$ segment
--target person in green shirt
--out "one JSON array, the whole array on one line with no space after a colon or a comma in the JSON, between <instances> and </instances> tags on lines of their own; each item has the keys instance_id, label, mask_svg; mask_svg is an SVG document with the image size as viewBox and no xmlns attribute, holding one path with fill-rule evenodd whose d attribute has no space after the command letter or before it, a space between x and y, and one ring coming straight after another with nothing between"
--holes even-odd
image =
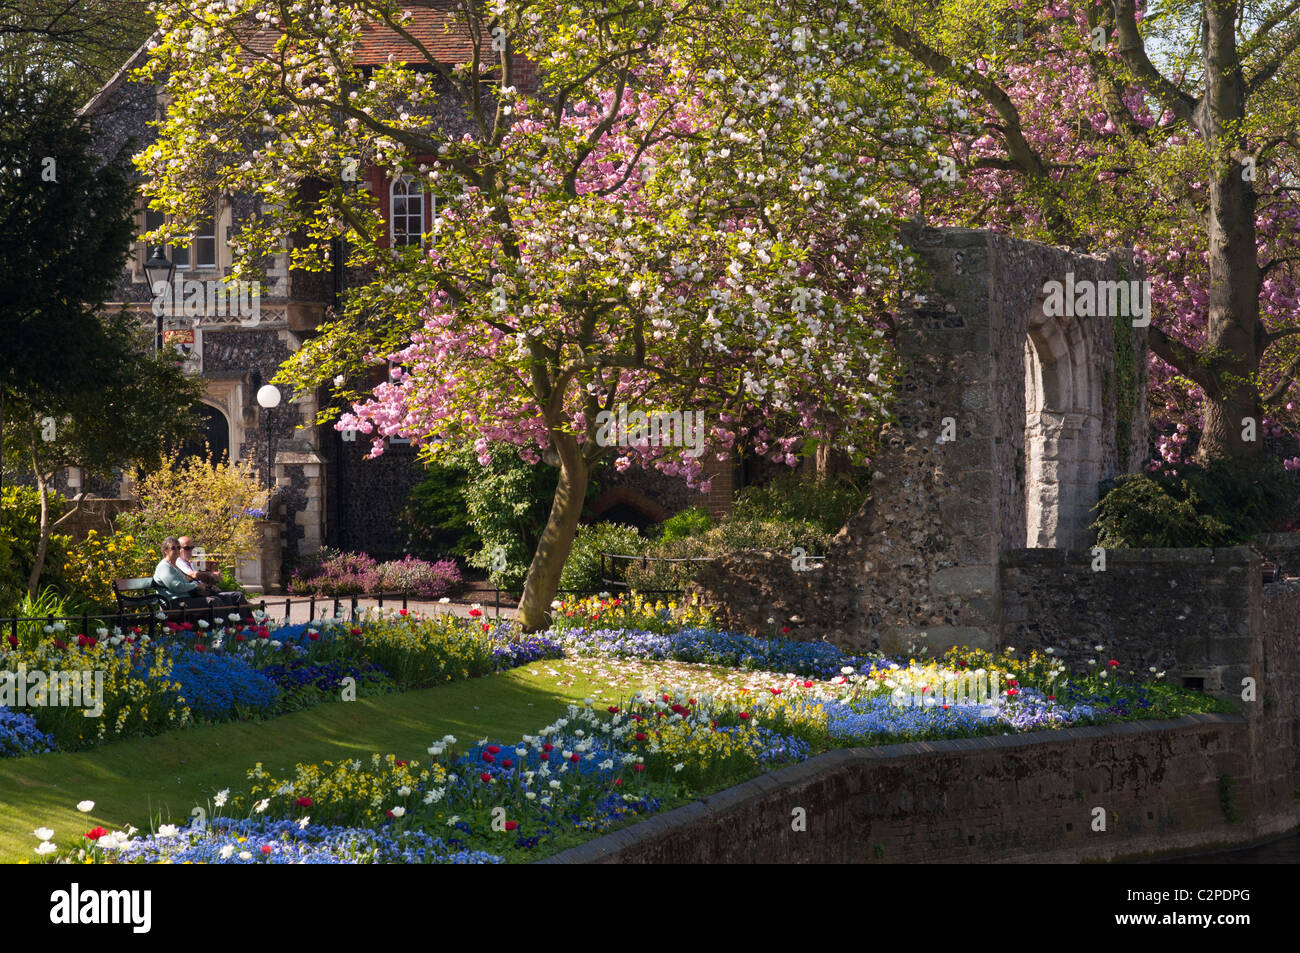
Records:
<instances>
[{"instance_id":1,"label":"person in green shirt","mask_svg":"<svg viewBox=\"0 0 1300 953\"><path fill-rule=\"evenodd\" d=\"M167 537L163 542L163 557L158 564L153 575L154 583L172 600L187 602L195 597L200 597L204 594L200 590L199 584L185 575L175 564L181 553L179 542L175 537ZM199 599L199 603L206 604L205 600Z\"/></svg>"},{"instance_id":2,"label":"person in green shirt","mask_svg":"<svg viewBox=\"0 0 1300 953\"><path fill-rule=\"evenodd\" d=\"M242 593L234 592L221 592L198 581L197 574L188 574L177 564L184 550L176 537L167 537L163 543L163 558L157 565L153 577L155 583L176 605L186 608L234 608L245 621L251 621L251 609L244 601Z\"/></svg>"}]
</instances>

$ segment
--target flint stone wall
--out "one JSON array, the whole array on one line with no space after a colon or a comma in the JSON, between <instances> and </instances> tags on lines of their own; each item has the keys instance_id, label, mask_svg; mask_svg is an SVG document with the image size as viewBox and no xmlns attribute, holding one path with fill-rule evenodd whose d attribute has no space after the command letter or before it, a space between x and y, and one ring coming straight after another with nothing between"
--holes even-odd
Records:
<instances>
[{"instance_id":1,"label":"flint stone wall","mask_svg":"<svg viewBox=\"0 0 1300 953\"><path fill-rule=\"evenodd\" d=\"M885 429L868 501L832 542L824 571L804 574L791 568L788 558L743 555L719 562L701 575L698 586L704 596L727 606L728 623L755 630L771 618L790 617L848 647L903 651L924 638L936 649L959 643L992 647L999 632L1000 553L1025 546L1032 534L1039 545L1082 546L1088 542L1088 512L1097 499L1098 482L1141 466L1147 448L1146 417L1136 412L1124 446L1118 446L1115 327L1113 317L1049 318L1042 307L1045 283L1073 274L1076 280L1109 281L1136 274L1132 261L1117 254L1090 255L967 229L919 229L906 237L930 274L929 292L903 319L896 337L902 367L891 424ZM1133 328L1134 398L1139 409L1145 405L1145 328Z\"/></svg>"},{"instance_id":2,"label":"flint stone wall","mask_svg":"<svg viewBox=\"0 0 1300 953\"><path fill-rule=\"evenodd\" d=\"M1168 722L1144 722L834 751L763 776L553 856L545 863L813 863L1078 862L1138 859L1243 846L1283 835L1300 827L1300 634L1300 582L1268 585L1250 609L1256 626L1241 650L1258 689L1250 701L1239 700L1239 714L1196 714ZM1173 579L1205 579L1201 564L1190 559ZM1092 828L1097 807L1105 810L1106 830ZM795 830L796 807L804 811L804 830Z\"/></svg>"}]
</instances>

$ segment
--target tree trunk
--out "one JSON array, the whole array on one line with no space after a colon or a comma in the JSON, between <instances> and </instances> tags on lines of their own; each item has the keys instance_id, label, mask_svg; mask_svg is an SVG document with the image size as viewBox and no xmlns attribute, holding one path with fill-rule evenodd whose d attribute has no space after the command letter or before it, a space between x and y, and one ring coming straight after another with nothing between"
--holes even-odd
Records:
<instances>
[{"instance_id":1,"label":"tree trunk","mask_svg":"<svg viewBox=\"0 0 1300 953\"><path fill-rule=\"evenodd\" d=\"M1214 379L1212 386L1204 389L1203 411L1204 427L1197 453L1198 463L1223 458L1245 458L1257 454L1261 446L1260 403L1255 377L1265 343L1259 317L1260 273L1256 245L1254 184L1244 175L1246 94L1236 42L1237 3L1211 0L1204 5L1203 57L1206 73L1206 93L1202 109L1202 130L1209 157L1210 212L1208 228L1209 302L1206 353Z\"/></svg>"},{"instance_id":2,"label":"tree trunk","mask_svg":"<svg viewBox=\"0 0 1300 953\"><path fill-rule=\"evenodd\" d=\"M28 591L30 598L35 599L37 595L39 579L42 573L51 531L47 493L47 482L39 471L36 476L40 508L40 534L32 569L29 579Z\"/></svg>"},{"instance_id":3,"label":"tree trunk","mask_svg":"<svg viewBox=\"0 0 1300 953\"><path fill-rule=\"evenodd\" d=\"M560 452L561 468L551 510L528 571L519 607L519 618L525 631L532 632L547 628L550 620L550 605L557 593L561 574L574 540L590 477L590 467L575 446Z\"/></svg>"}]
</instances>

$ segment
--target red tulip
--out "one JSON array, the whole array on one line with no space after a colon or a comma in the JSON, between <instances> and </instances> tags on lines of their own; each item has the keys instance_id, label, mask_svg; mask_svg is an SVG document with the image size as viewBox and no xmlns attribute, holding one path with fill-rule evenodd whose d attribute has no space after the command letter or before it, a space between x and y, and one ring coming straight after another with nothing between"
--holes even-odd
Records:
<instances>
[{"instance_id":1,"label":"red tulip","mask_svg":"<svg viewBox=\"0 0 1300 953\"><path fill-rule=\"evenodd\" d=\"M739 712L739 718L743 720L747 720L750 716L748 712Z\"/></svg>"},{"instance_id":2,"label":"red tulip","mask_svg":"<svg viewBox=\"0 0 1300 953\"><path fill-rule=\"evenodd\" d=\"M782 634L789 634L791 630L790 627L784 627L780 630Z\"/></svg>"},{"instance_id":3,"label":"red tulip","mask_svg":"<svg viewBox=\"0 0 1300 953\"><path fill-rule=\"evenodd\" d=\"M543 751L539 756L540 761L545 761L549 760L550 755L550 751Z\"/></svg>"},{"instance_id":4,"label":"red tulip","mask_svg":"<svg viewBox=\"0 0 1300 953\"><path fill-rule=\"evenodd\" d=\"M394 818L394 815L392 810L386 810L386 815L389 819Z\"/></svg>"},{"instance_id":5,"label":"red tulip","mask_svg":"<svg viewBox=\"0 0 1300 953\"><path fill-rule=\"evenodd\" d=\"M309 632L308 635L309 640L314 641L319 640L320 636L318 632Z\"/></svg>"},{"instance_id":6,"label":"red tulip","mask_svg":"<svg viewBox=\"0 0 1300 953\"><path fill-rule=\"evenodd\" d=\"M403 617L408 615L408 610L406 609L403 609L399 610L399 615L403 616Z\"/></svg>"},{"instance_id":7,"label":"red tulip","mask_svg":"<svg viewBox=\"0 0 1300 953\"><path fill-rule=\"evenodd\" d=\"M637 732L635 736L635 740L643 742L647 740L647 735L641 732Z\"/></svg>"},{"instance_id":8,"label":"red tulip","mask_svg":"<svg viewBox=\"0 0 1300 953\"><path fill-rule=\"evenodd\" d=\"M778 696L782 693L782 689L778 688L769 689L774 696Z\"/></svg>"},{"instance_id":9,"label":"red tulip","mask_svg":"<svg viewBox=\"0 0 1300 953\"><path fill-rule=\"evenodd\" d=\"M495 759L493 754L485 751L482 755L482 760L488 763L492 763Z\"/></svg>"},{"instance_id":10,"label":"red tulip","mask_svg":"<svg viewBox=\"0 0 1300 953\"><path fill-rule=\"evenodd\" d=\"M517 822L513 821L506 821L504 826L506 831L513 831L518 827Z\"/></svg>"},{"instance_id":11,"label":"red tulip","mask_svg":"<svg viewBox=\"0 0 1300 953\"><path fill-rule=\"evenodd\" d=\"M1112 667L1117 667L1119 663L1118 662L1117 660L1111 659L1108 664Z\"/></svg>"},{"instance_id":12,"label":"red tulip","mask_svg":"<svg viewBox=\"0 0 1300 953\"><path fill-rule=\"evenodd\" d=\"M309 797L299 797L295 802L296 806L301 807L309 807L313 806L313 800Z\"/></svg>"},{"instance_id":13,"label":"red tulip","mask_svg":"<svg viewBox=\"0 0 1300 953\"><path fill-rule=\"evenodd\" d=\"M358 636L362 634L362 630L359 628L352 628L350 631L353 636Z\"/></svg>"},{"instance_id":14,"label":"red tulip","mask_svg":"<svg viewBox=\"0 0 1300 953\"><path fill-rule=\"evenodd\" d=\"M15 648L16 650L18 644L16 636L11 634L5 638L11 648Z\"/></svg>"},{"instance_id":15,"label":"red tulip","mask_svg":"<svg viewBox=\"0 0 1300 953\"><path fill-rule=\"evenodd\" d=\"M512 768L514 764L513 760L507 759L502 762L502 767L506 769Z\"/></svg>"},{"instance_id":16,"label":"red tulip","mask_svg":"<svg viewBox=\"0 0 1300 953\"><path fill-rule=\"evenodd\" d=\"M482 772L480 775L480 780L486 783L491 780L491 775L487 772Z\"/></svg>"},{"instance_id":17,"label":"red tulip","mask_svg":"<svg viewBox=\"0 0 1300 953\"><path fill-rule=\"evenodd\" d=\"M570 760L571 762L576 763L580 762L581 758L580 754L576 752L571 755Z\"/></svg>"},{"instance_id":18,"label":"red tulip","mask_svg":"<svg viewBox=\"0 0 1300 953\"><path fill-rule=\"evenodd\" d=\"M543 751L548 753L554 750L554 746L549 743L544 743L542 747Z\"/></svg>"},{"instance_id":19,"label":"red tulip","mask_svg":"<svg viewBox=\"0 0 1300 953\"><path fill-rule=\"evenodd\" d=\"M645 764L638 763L633 765L633 770L639 773L645 771Z\"/></svg>"},{"instance_id":20,"label":"red tulip","mask_svg":"<svg viewBox=\"0 0 1300 953\"><path fill-rule=\"evenodd\" d=\"M619 709L618 705L612 705L607 708L609 713L614 714L618 713Z\"/></svg>"},{"instance_id":21,"label":"red tulip","mask_svg":"<svg viewBox=\"0 0 1300 953\"><path fill-rule=\"evenodd\" d=\"M802 683L804 688L812 688L814 683L810 680L806 680Z\"/></svg>"},{"instance_id":22,"label":"red tulip","mask_svg":"<svg viewBox=\"0 0 1300 953\"><path fill-rule=\"evenodd\" d=\"M621 787L623 782L621 778L616 778L613 783L617 787Z\"/></svg>"},{"instance_id":23,"label":"red tulip","mask_svg":"<svg viewBox=\"0 0 1300 953\"><path fill-rule=\"evenodd\" d=\"M490 745L484 749L487 752L494 755L500 753L500 747L495 745Z\"/></svg>"},{"instance_id":24,"label":"red tulip","mask_svg":"<svg viewBox=\"0 0 1300 953\"><path fill-rule=\"evenodd\" d=\"M1014 696L1018 694L1018 689L1014 688L1010 688L1006 691L1008 696Z\"/></svg>"},{"instance_id":25,"label":"red tulip","mask_svg":"<svg viewBox=\"0 0 1300 953\"><path fill-rule=\"evenodd\" d=\"M479 618L482 614L481 610L477 609L470 609L468 613L469 617L474 618Z\"/></svg>"},{"instance_id":26,"label":"red tulip","mask_svg":"<svg viewBox=\"0 0 1300 953\"><path fill-rule=\"evenodd\" d=\"M107 830L102 827L97 827L83 835L90 840L95 841L107 835L108 834Z\"/></svg>"},{"instance_id":27,"label":"red tulip","mask_svg":"<svg viewBox=\"0 0 1300 953\"><path fill-rule=\"evenodd\" d=\"M272 845L267 844L262 846L260 849L263 855L268 855L272 853L273 849Z\"/></svg>"}]
</instances>

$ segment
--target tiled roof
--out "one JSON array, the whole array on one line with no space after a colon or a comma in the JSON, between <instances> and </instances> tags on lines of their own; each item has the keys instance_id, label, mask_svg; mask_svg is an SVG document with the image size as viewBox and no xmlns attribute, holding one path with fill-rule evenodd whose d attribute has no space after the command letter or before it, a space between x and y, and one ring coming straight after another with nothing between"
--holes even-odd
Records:
<instances>
[{"instance_id":1,"label":"tiled roof","mask_svg":"<svg viewBox=\"0 0 1300 953\"><path fill-rule=\"evenodd\" d=\"M411 20L402 27L440 63L451 64L471 61L473 55L472 38L464 22L452 25L454 0L414 0L401 5L411 13ZM388 26L376 24L365 29L356 49L356 62L360 65L374 65L386 63L391 55L399 62L419 63L426 61L422 51Z\"/></svg>"},{"instance_id":2,"label":"tiled roof","mask_svg":"<svg viewBox=\"0 0 1300 953\"><path fill-rule=\"evenodd\" d=\"M402 27L439 62L450 65L472 60L473 50L471 37L466 25L452 23L455 0L402 0L401 6L412 14L410 20ZM364 29L356 49L356 63L364 67L387 63L391 54L397 62L424 63L424 53L387 25L374 24ZM157 34L144 44L105 86L100 89L80 111L84 114L95 112L111 92L124 83L130 72L144 63L150 43L157 39ZM248 49L267 54L273 47L277 34L274 30L251 30L244 42ZM490 39L484 46L490 48Z\"/></svg>"}]
</instances>

